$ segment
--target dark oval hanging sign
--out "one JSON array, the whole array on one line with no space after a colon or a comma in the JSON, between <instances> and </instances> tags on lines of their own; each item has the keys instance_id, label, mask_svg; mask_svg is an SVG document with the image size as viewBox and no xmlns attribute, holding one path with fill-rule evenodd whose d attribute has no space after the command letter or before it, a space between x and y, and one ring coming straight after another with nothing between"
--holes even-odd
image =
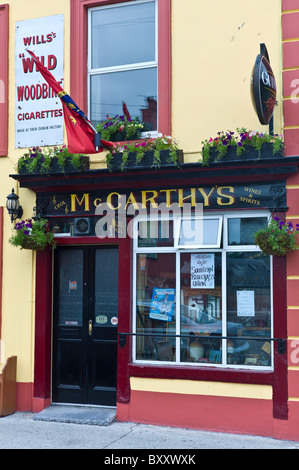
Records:
<instances>
[{"instance_id":1,"label":"dark oval hanging sign","mask_svg":"<svg viewBox=\"0 0 299 470\"><path fill-rule=\"evenodd\" d=\"M259 54L256 59L251 78L251 95L254 107L259 119L260 123L264 125L268 124L273 114L274 108L276 101L276 83L274 75L268 60L263 54Z\"/></svg>"}]
</instances>

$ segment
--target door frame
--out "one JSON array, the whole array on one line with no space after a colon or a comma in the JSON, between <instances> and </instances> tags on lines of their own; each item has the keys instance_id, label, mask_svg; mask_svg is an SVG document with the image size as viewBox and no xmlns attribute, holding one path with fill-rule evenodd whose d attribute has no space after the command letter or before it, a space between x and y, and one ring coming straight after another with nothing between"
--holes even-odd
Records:
<instances>
[{"instance_id":1,"label":"door frame","mask_svg":"<svg viewBox=\"0 0 299 470\"><path fill-rule=\"evenodd\" d=\"M52 336L53 314L53 254L51 249L36 253L36 283L35 322L34 380L33 387L33 409L43 409L51 404L52 370ZM131 303L132 241L129 237L121 238L74 237L67 238L56 238L57 245L62 246L89 245L113 245L118 246L119 261L118 270L118 332L129 332L131 327ZM117 379L117 403L128 403L130 399L130 391L128 366L131 361L131 341L129 340L124 348L120 348L119 341L117 359L118 364Z\"/></svg>"}]
</instances>

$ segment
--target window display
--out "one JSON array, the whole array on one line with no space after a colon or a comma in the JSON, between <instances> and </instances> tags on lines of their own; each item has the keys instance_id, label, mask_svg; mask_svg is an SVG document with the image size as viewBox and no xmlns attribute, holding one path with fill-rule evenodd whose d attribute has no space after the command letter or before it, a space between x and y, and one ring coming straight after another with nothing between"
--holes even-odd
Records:
<instances>
[{"instance_id":1,"label":"window display","mask_svg":"<svg viewBox=\"0 0 299 470\"><path fill-rule=\"evenodd\" d=\"M175 254L171 253L161 253L157 254L137 254L137 276L136 295L137 293L136 312L137 332L141 336L137 336L137 359L148 359L174 361L175 359L176 340L175 335L176 329L175 325L176 309L175 298L176 270Z\"/></svg>"},{"instance_id":2,"label":"window display","mask_svg":"<svg viewBox=\"0 0 299 470\"><path fill-rule=\"evenodd\" d=\"M225 214L223 224L217 224L217 239L220 240L217 248L190 247L186 248L177 244L176 235L180 233L178 229L182 224L180 217L173 217L169 238L165 237L165 228L161 222L157 225L158 229L152 231L153 239L148 235L151 224L158 221L146 221L147 235L140 243L140 236L135 243L135 296L134 361L185 363L183 364L272 369L272 297L271 293L272 277L272 264L271 257L262 253L256 246L250 244L251 233L267 219L264 213L248 215L244 217L238 217L234 214ZM216 216L213 220L222 220Z\"/></svg>"}]
</instances>

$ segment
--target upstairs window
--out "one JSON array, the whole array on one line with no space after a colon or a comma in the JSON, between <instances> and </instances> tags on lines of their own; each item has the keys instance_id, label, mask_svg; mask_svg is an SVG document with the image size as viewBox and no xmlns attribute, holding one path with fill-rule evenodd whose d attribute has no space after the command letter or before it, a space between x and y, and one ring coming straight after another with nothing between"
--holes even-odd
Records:
<instances>
[{"instance_id":1,"label":"upstairs window","mask_svg":"<svg viewBox=\"0 0 299 470\"><path fill-rule=\"evenodd\" d=\"M141 0L139 1L112 4L89 9L88 81L89 87L89 116L94 126L109 116L123 115L125 108L132 119L138 117L140 121L145 123L146 134L157 131L158 127L158 118L157 114L158 104L157 9L157 0Z\"/></svg>"}]
</instances>

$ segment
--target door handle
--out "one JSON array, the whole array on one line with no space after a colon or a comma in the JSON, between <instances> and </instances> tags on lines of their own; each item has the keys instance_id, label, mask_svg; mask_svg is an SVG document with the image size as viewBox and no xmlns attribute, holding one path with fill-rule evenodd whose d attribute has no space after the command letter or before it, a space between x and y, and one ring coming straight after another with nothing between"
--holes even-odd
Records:
<instances>
[{"instance_id":1,"label":"door handle","mask_svg":"<svg viewBox=\"0 0 299 470\"><path fill-rule=\"evenodd\" d=\"M92 320L89 320L88 330L89 334L90 337L92 335L92 331L93 325L92 324Z\"/></svg>"}]
</instances>

